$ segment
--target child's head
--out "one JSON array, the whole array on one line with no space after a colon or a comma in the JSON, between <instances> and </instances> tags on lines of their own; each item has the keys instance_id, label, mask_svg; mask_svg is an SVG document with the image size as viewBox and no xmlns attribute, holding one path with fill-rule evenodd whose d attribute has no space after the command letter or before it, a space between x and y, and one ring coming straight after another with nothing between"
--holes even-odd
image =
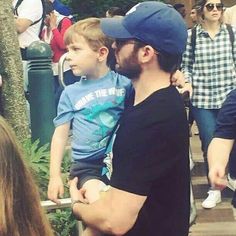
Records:
<instances>
[{"instance_id":1,"label":"child's head","mask_svg":"<svg viewBox=\"0 0 236 236\"><path fill-rule=\"evenodd\" d=\"M74 66L73 62L74 58L73 54L77 54L78 58L75 59L81 61L82 59L81 63L89 62L92 56L95 61L101 62L105 62L106 65L110 66L110 62L112 57L114 57L111 47L113 41L109 37L105 36L100 27L100 19L96 18L88 18L83 20L79 21L70 27L66 32L64 36L64 42L67 47L69 52L68 59L72 61L72 69L74 73L73 66ZM85 74L77 74L80 75L87 75ZM95 64L92 66L96 66Z\"/></svg>"}]
</instances>

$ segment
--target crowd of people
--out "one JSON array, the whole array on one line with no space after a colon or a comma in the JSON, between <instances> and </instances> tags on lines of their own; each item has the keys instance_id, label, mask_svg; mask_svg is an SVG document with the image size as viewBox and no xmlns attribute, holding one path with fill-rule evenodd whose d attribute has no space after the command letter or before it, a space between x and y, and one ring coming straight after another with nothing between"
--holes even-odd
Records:
<instances>
[{"instance_id":1,"label":"crowd of people","mask_svg":"<svg viewBox=\"0 0 236 236\"><path fill-rule=\"evenodd\" d=\"M235 6L225 9L221 0L198 0L189 13L193 27L188 29L185 18L188 13L183 3L178 3L173 6L155 1L142 2L134 6L126 13L118 7L112 7L106 11L106 18L87 18L74 23L71 18L71 9L56 0L36 1L24 0L13 0L14 15L24 69L25 92L27 89L27 47L34 41L41 39L52 47L55 101L57 108L57 115L54 120L55 128L51 143L50 164L50 176L48 188L48 198L59 205L64 192L64 184L61 177L61 165L66 144L70 135L72 159L70 171L70 193L72 201L72 211L76 219L83 221L85 225L83 236L122 235L130 236L134 235L183 236L188 235L190 219L190 194L191 190L189 154L189 128L195 119L198 128L209 187L208 196L202 203L202 208L211 209L221 202L221 190L228 185L235 191L236 185L236 151L234 143L236 135L236 31ZM23 161L22 155L13 135L3 118L0 118L1 135L0 140L0 174L10 186L0 185L0 196L2 189L20 189L12 195L3 197L3 206L10 211L0 218L0 235L52 235L50 227L41 209L37 190ZM58 60L67 52L64 71L66 88L61 87L58 77ZM190 97L189 109L191 115L189 124L184 101L181 94L188 91ZM31 206L24 212L20 211L23 199ZM22 176L14 177L19 166L22 170ZM29 195L23 194L24 188L30 188ZM10 229L7 222L16 226ZM15 208L8 208L14 201Z\"/></svg>"}]
</instances>

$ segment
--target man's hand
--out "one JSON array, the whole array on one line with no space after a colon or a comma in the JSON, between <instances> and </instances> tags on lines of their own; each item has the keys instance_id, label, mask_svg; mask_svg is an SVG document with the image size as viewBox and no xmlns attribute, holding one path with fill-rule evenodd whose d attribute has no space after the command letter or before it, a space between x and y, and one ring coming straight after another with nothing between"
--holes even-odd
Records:
<instances>
[{"instance_id":1,"label":"man's hand","mask_svg":"<svg viewBox=\"0 0 236 236\"><path fill-rule=\"evenodd\" d=\"M212 186L214 189L218 189L220 190L224 189L227 185L227 180L225 176L225 170L224 166L220 165L215 165L211 167L209 171L209 175L208 175Z\"/></svg>"},{"instance_id":2,"label":"man's hand","mask_svg":"<svg viewBox=\"0 0 236 236\"><path fill-rule=\"evenodd\" d=\"M78 179L76 176L74 179L69 182L70 190L70 194L72 201L72 202L78 200L86 204L88 204L88 200L85 198L85 194L86 190L82 188L80 189L77 188L78 180Z\"/></svg>"},{"instance_id":3,"label":"man's hand","mask_svg":"<svg viewBox=\"0 0 236 236\"><path fill-rule=\"evenodd\" d=\"M64 192L64 187L63 182L61 178L62 177L51 177L49 181L48 188L48 197L49 199L57 204L61 204L60 199L59 201L58 197L63 198Z\"/></svg>"}]
</instances>

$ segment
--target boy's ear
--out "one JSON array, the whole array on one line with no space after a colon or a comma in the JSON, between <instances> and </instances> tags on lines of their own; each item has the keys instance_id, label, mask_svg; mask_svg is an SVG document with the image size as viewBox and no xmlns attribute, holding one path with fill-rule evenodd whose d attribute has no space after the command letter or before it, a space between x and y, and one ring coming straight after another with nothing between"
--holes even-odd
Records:
<instances>
[{"instance_id":1,"label":"boy's ear","mask_svg":"<svg viewBox=\"0 0 236 236\"><path fill-rule=\"evenodd\" d=\"M99 62L101 62L107 59L108 53L109 53L109 49L106 47L104 46L100 48L98 54L99 52L98 58Z\"/></svg>"}]
</instances>

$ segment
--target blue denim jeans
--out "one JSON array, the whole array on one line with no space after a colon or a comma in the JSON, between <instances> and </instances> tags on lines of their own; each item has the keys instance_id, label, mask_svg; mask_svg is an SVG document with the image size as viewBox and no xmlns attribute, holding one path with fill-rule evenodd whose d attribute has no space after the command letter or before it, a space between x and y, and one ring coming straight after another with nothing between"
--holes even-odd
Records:
<instances>
[{"instance_id":1,"label":"blue denim jeans","mask_svg":"<svg viewBox=\"0 0 236 236\"><path fill-rule=\"evenodd\" d=\"M199 134L201 142L201 148L203 152L204 162L205 160L206 172L208 176L209 167L208 169L207 155L207 152L208 146L210 143L213 137L216 126L217 114L218 116L219 109L207 109L199 108L192 106L192 110L194 118L197 124L199 130Z\"/></svg>"}]
</instances>

